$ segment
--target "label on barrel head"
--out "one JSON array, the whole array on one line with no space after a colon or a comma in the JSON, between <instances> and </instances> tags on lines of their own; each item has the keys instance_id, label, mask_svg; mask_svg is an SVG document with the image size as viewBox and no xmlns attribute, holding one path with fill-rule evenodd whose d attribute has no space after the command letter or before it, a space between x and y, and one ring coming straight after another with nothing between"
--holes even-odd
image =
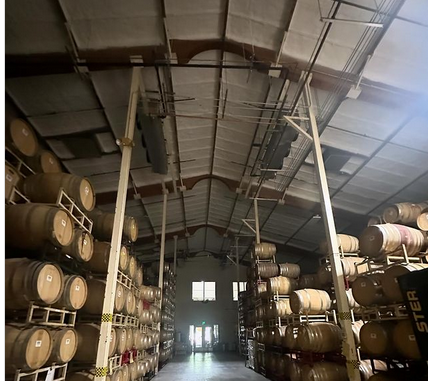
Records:
<instances>
[{"instance_id":1,"label":"label on barrel head","mask_svg":"<svg viewBox=\"0 0 428 381\"><path fill-rule=\"evenodd\" d=\"M65 228L66 225L66 221L64 220L62 220L61 223Z\"/></svg>"},{"instance_id":2,"label":"label on barrel head","mask_svg":"<svg viewBox=\"0 0 428 381\"><path fill-rule=\"evenodd\" d=\"M41 347L42 343L42 341L41 340L37 340L35 344L35 347L38 347L36 348Z\"/></svg>"},{"instance_id":3,"label":"label on barrel head","mask_svg":"<svg viewBox=\"0 0 428 381\"><path fill-rule=\"evenodd\" d=\"M87 245L87 242L85 238L83 241L83 245Z\"/></svg>"},{"instance_id":4,"label":"label on barrel head","mask_svg":"<svg viewBox=\"0 0 428 381\"><path fill-rule=\"evenodd\" d=\"M89 191L89 189L86 185L85 190L85 194L88 195Z\"/></svg>"},{"instance_id":5,"label":"label on barrel head","mask_svg":"<svg viewBox=\"0 0 428 381\"><path fill-rule=\"evenodd\" d=\"M23 128L22 131L23 135L27 137L29 134L26 128Z\"/></svg>"},{"instance_id":6,"label":"label on barrel head","mask_svg":"<svg viewBox=\"0 0 428 381\"><path fill-rule=\"evenodd\" d=\"M372 339L376 339L377 338L377 334L375 333L371 333L370 336Z\"/></svg>"},{"instance_id":7,"label":"label on barrel head","mask_svg":"<svg viewBox=\"0 0 428 381\"><path fill-rule=\"evenodd\" d=\"M49 282L51 282L53 278L52 277L51 275L47 275L46 280Z\"/></svg>"},{"instance_id":8,"label":"label on barrel head","mask_svg":"<svg viewBox=\"0 0 428 381\"><path fill-rule=\"evenodd\" d=\"M66 339L65 344L65 345L69 345L70 343L70 339Z\"/></svg>"},{"instance_id":9,"label":"label on barrel head","mask_svg":"<svg viewBox=\"0 0 428 381\"><path fill-rule=\"evenodd\" d=\"M118 297L121 297L122 294L120 290L117 292Z\"/></svg>"},{"instance_id":10,"label":"label on barrel head","mask_svg":"<svg viewBox=\"0 0 428 381\"><path fill-rule=\"evenodd\" d=\"M8 174L6 174L6 180L10 182L12 182L13 178L13 177Z\"/></svg>"},{"instance_id":11,"label":"label on barrel head","mask_svg":"<svg viewBox=\"0 0 428 381\"><path fill-rule=\"evenodd\" d=\"M410 341L416 341L416 339L415 335L410 335L408 336L409 340Z\"/></svg>"},{"instance_id":12,"label":"label on barrel head","mask_svg":"<svg viewBox=\"0 0 428 381\"><path fill-rule=\"evenodd\" d=\"M361 287L366 287L366 283L364 282L362 282L360 283Z\"/></svg>"},{"instance_id":13,"label":"label on barrel head","mask_svg":"<svg viewBox=\"0 0 428 381\"><path fill-rule=\"evenodd\" d=\"M80 290L80 286L78 285L76 285L75 288L76 291L79 291Z\"/></svg>"},{"instance_id":14,"label":"label on barrel head","mask_svg":"<svg viewBox=\"0 0 428 381\"><path fill-rule=\"evenodd\" d=\"M52 158L49 158L49 162L52 166L54 163Z\"/></svg>"},{"instance_id":15,"label":"label on barrel head","mask_svg":"<svg viewBox=\"0 0 428 381\"><path fill-rule=\"evenodd\" d=\"M398 284L398 278L394 278L394 282Z\"/></svg>"}]
</instances>

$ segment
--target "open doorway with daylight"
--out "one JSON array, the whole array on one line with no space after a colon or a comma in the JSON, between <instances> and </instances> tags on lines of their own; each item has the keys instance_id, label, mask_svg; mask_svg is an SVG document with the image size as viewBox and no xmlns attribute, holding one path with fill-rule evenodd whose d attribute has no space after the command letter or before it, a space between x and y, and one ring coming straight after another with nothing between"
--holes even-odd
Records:
<instances>
[{"instance_id":1,"label":"open doorway with daylight","mask_svg":"<svg viewBox=\"0 0 428 381\"><path fill-rule=\"evenodd\" d=\"M203 321L201 325L189 325L189 340L191 344L193 352L212 352L214 347L219 343L219 328L217 324L211 325L207 325Z\"/></svg>"}]
</instances>

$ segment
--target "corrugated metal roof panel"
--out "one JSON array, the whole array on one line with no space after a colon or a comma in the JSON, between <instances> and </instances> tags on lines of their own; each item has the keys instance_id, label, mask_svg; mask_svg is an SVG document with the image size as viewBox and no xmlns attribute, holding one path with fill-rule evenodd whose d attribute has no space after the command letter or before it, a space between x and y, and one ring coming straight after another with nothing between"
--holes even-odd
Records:
<instances>
[{"instance_id":1,"label":"corrugated metal roof panel","mask_svg":"<svg viewBox=\"0 0 428 381\"><path fill-rule=\"evenodd\" d=\"M104 155L98 158L91 158L79 159L64 161L64 165L71 173L82 176L90 176L96 174L102 174L114 172L120 172L120 167L121 155L117 153L117 154Z\"/></svg>"}]
</instances>

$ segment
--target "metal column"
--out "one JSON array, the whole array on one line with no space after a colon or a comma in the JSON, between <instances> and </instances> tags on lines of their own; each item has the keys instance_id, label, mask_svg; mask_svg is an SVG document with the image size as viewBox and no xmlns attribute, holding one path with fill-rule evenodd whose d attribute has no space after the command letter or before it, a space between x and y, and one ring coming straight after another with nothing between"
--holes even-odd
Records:
<instances>
[{"instance_id":1,"label":"metal column","mask_svg":"<svg viewBox=\"0 0 428 381\"><path fill-rule=\"evenodd\" d=\"M160 258L159 269L158 286L161 291L161 296L159 304L159 308L162 309L163 285L164 264L165 250L165 243L166 227L167 207L168 192L164 188L163 199L162 225L161 237ZM157 374L158 371L159 361L156 365L155 373ZM160 343L156 345L157 353L159 353ZM159 333L161 324L160 321L157 325Z\"/></svg>"},{"instance_id":2,"label":"metal column","mask_svg":"<svg viewBox=\"0 0 428 381\"><path fill-rule=\"evenodd\" d=\"M178 236L176 235L174 235L174 261L173 270L175 276L176 274L177 258L178 240Z\"/></svg>"},{"instance_id":3,"label":"metal column","mask_svg":"<svg viewBox=\"0 0 428 381\"><path fill-rule=\"evenodd\" d=\"M141 69L133 67L125 134L119 143L122 149L122 154L120 174L117 196L109 260L108 269L101 321L100 334L97 352L95 374L95 380L98 381L104 380L108 372L108 357L112 324L118 270L119 258L121 248L123 227L126 204L126 200L132 151L135 126L137 105L140 80L139 72Z\"/></svg>"},{"instance_id":4,"label":"metal column","mask_svg":"<svg viewBox=\"0 0 428 381\"><path fill-rule=\"evenodd\" d=\"M258 202L256 197L254 200L254 207L255 223L256 239L256 243L259 244L260 244L260 231L258 207Z\"/></svg>"},{"instance_id":5,"label":"metal column","mask_svg":"<svg viewBox=\"0 0 428 381\"><path fill-rule=\"evenodd\" d=\"M304 91L305 106L308 107L310 129L313 141L313 153L316 172L320 191L322 211L330 257L331 266L340 323L344 336L342 353L346 356L348 374L350 381L360 381L359 362L354 339L351 322L351 315L345 288L345 284L342 267L340 259L339 247L330 197L320 141L310 90L309 84L306 84Z\"/></svg>"}]
</instances>

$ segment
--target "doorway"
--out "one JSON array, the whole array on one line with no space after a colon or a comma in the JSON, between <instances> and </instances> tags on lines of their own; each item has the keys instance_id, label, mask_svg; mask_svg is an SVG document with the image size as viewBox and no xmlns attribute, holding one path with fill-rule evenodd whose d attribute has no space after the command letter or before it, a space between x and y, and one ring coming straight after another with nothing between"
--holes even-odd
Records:
<instances>
[{"instance_id":1,"label":"doorway","mask_svg":"<svg viewBox=\"0 0 428 381\"><path fill-rule=\"evenodd\" d=\"M200 326L190 325L189 330L189 338L192 348L193 352L213 352L213 347L218 341L218 325L211 326L209 325L202 325Z\"/></svg>"}]
</instances>

